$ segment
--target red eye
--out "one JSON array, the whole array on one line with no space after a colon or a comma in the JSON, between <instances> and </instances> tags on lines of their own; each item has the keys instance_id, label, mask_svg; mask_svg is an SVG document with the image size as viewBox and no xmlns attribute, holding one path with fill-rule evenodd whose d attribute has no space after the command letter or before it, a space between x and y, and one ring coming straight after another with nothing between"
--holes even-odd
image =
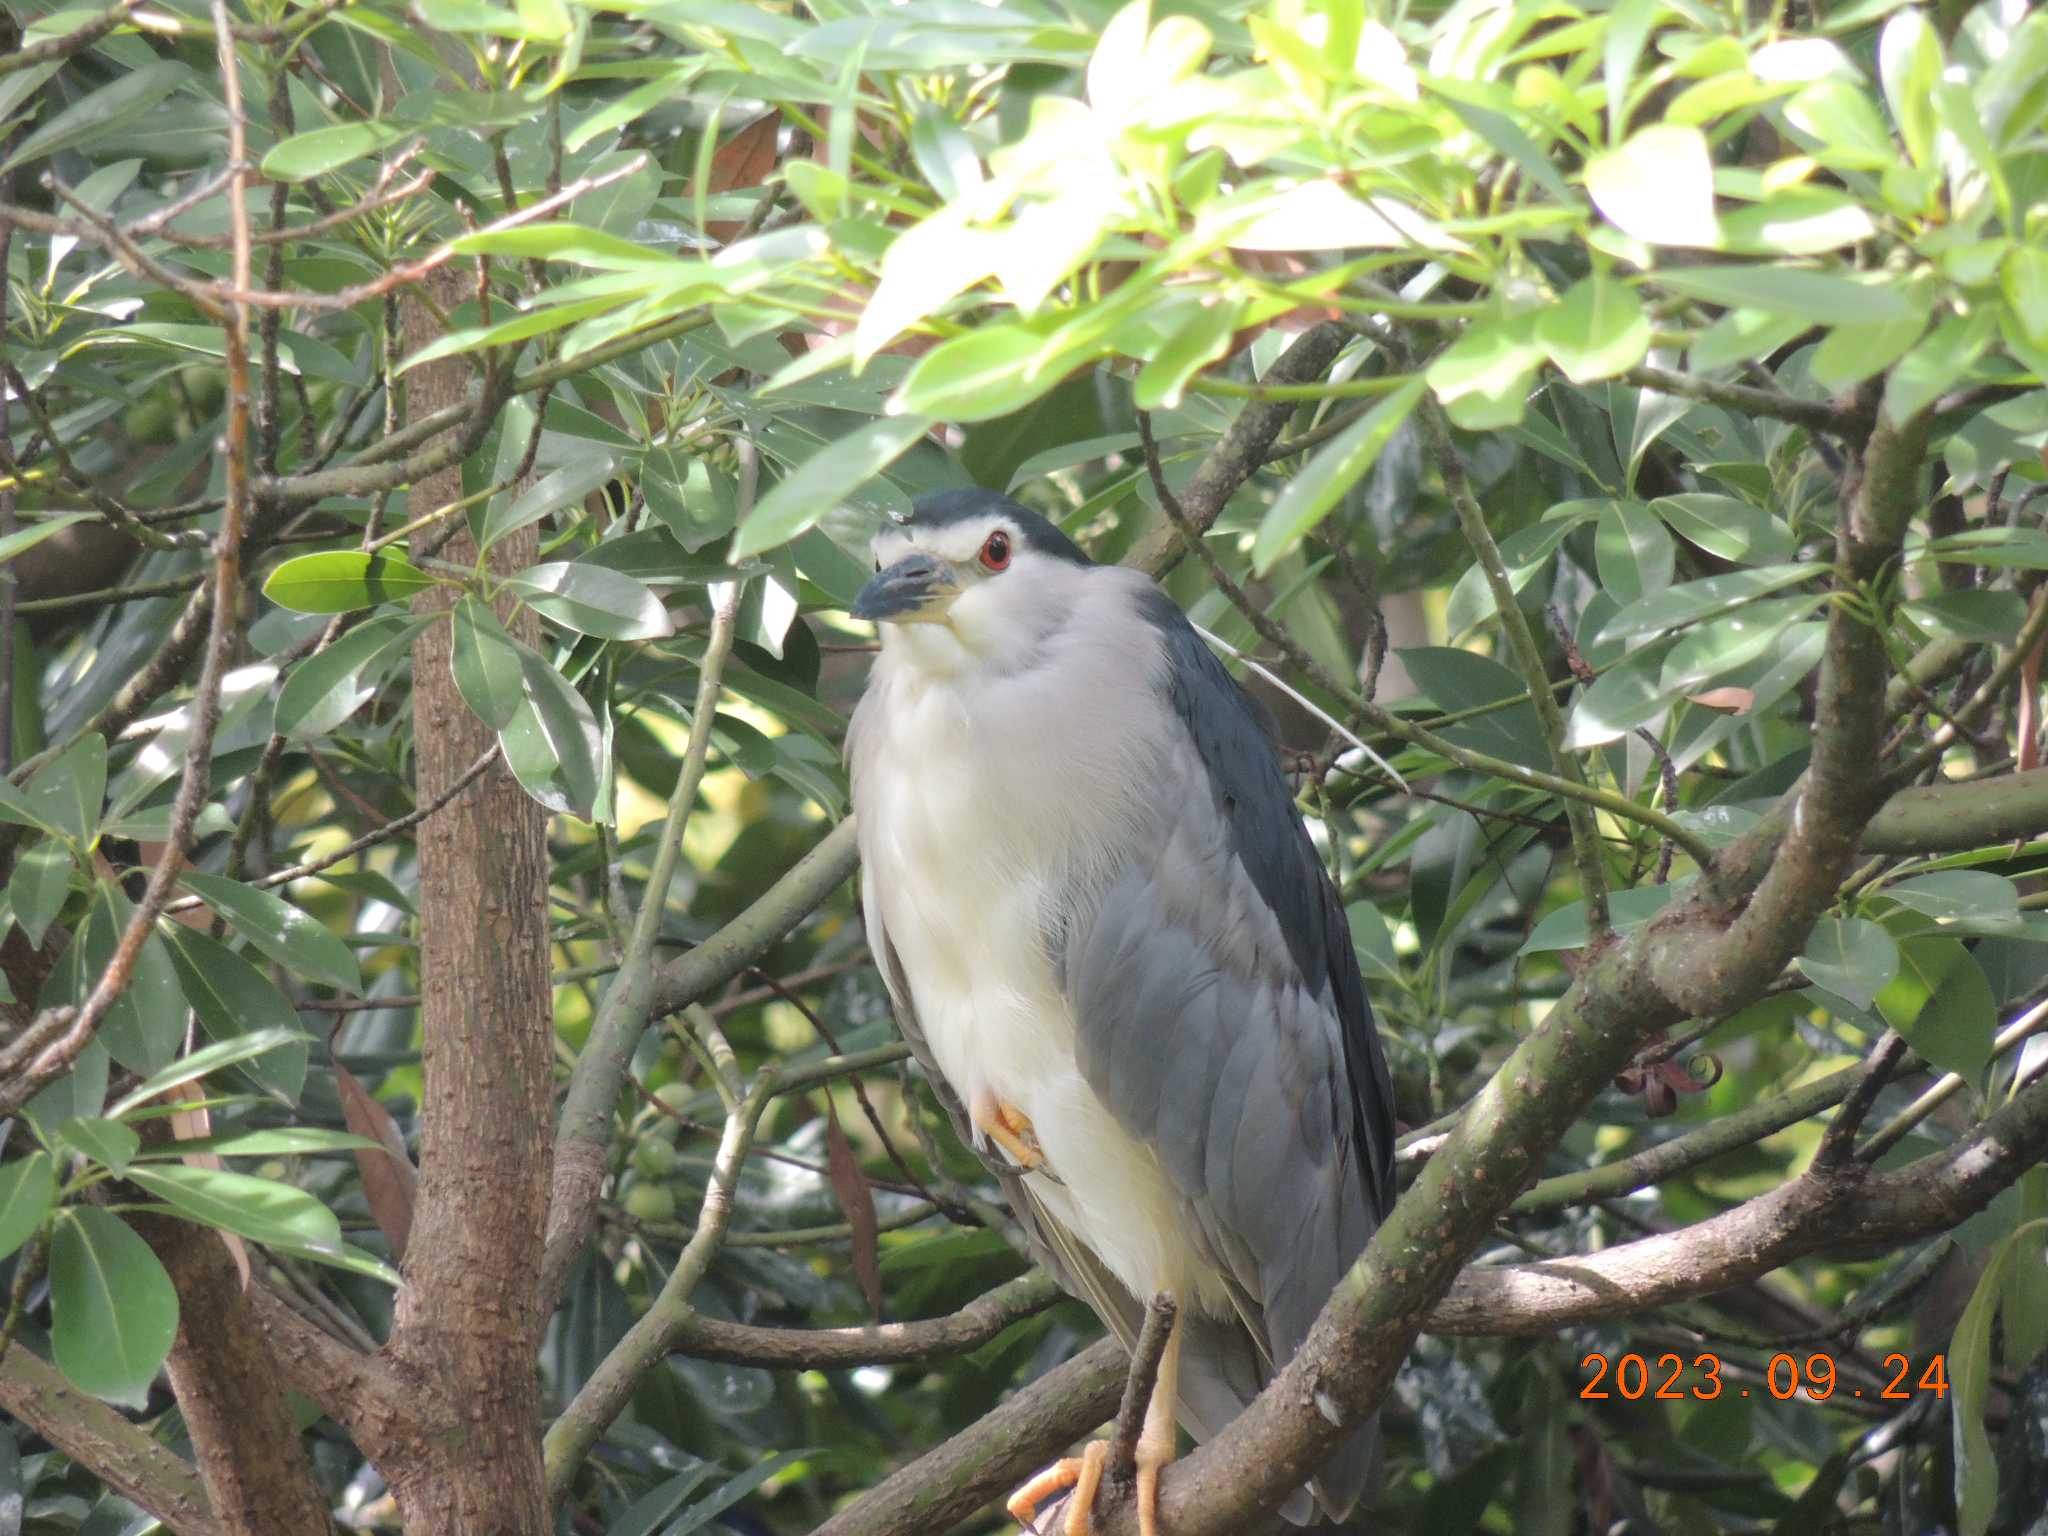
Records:
<instances>
[{"instance_id":1,"label":"red eye","mask_svg":"<svg viewBox=\"0 0 2048 1536\"><path fill-rule=\"evenodd\" d=\"M979 559L984 568L992 572L1000 572L1008 566L1011 558L1011 544L1009 534L999 529L989 535L979 553Z\"/></svg>"}]
</instances>

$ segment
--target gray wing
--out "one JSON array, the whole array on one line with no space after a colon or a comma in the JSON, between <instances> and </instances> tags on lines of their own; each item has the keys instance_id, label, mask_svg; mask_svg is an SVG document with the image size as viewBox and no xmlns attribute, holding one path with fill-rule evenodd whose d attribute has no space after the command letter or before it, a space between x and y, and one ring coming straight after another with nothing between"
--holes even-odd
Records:
<instances>
[{"instance_id":1,"label":"gray wing","mask_svg":"<svg viewBox=\"0 0 2048 1536\"><path fill-rule=\"evenodd\" d=\"M1161 818L1057 942L1084 1077L1129 1133L1151 1145L1184 1201L1187 1217L1226 1276L1258 1355L1251 1366L1219 1327L1183 1346L1190 1425L1231 1416L1297 1348L1322 1305L1392 1203L1393 1104L1388 1074L1341 906L1289 795L1272 742L1253 706L1163 593L1151 617L1165 649L1165 690L1183 736L1166 755L1149 797ZM1316 1492L1333 1515L1347 1513L1371 1475L1374 1439L1368 1426L1321 1472Z\"/></svg>"}]
</instances>

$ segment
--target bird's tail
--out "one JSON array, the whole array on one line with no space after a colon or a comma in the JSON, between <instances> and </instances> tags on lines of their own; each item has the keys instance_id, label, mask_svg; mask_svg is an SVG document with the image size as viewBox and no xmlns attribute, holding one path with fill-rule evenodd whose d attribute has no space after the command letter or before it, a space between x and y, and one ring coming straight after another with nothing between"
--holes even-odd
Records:
<instances>
[{"instance_id":1,"label":"bird's tail","mask_svg":"<svg viewBox=\"0 0 2048 1536\"><path fill-rule=\"evenodd\" d=\"M1271 1375L1249 1333L1237 1324L1194 1314L1183 1314L1184 1337L1179 1382L1179 1419L1198 1441L1207 1441L1252 1402ZM1382 1467L1376 1419L1366 1423L1335 1452L1306 1487L1294 1492L1278 1511L1293 1526L1310 1526L1322 1519L1343 1523L1378 1484Z\"/></svg>"}]
</instances>

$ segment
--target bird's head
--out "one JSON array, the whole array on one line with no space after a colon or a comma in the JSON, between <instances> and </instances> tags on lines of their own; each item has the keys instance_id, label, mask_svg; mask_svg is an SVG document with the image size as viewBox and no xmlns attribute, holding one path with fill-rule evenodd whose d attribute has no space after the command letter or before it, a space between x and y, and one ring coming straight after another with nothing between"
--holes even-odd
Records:
<instances>
[{"instance_id":1,"label":"bird's head","mask_svg":"<svg viewBox=\"0 0 2048 1536\"><path fill-rule=\"evenodd\" d=\"M984 489L937 492L918 498L908 519L884 526L873 543L876 571L849 610L853 617L877 622L920 652L943 653L961 662L1023 653L1066 618L1076 600L1078 581L1094 565L1073 541L1044 518L1008 498Z\"/></svg>"}]
</instances>

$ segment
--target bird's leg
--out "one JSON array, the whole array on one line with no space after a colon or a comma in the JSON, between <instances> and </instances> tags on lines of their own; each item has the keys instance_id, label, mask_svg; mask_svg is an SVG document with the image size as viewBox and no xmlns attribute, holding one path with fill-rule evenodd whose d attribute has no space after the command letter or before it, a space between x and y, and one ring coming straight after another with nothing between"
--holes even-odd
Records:
<instances>
[{"instance_id":1,"label":"bird's leg","mask_svg":"<svg viewBox=\"0 0 2048 1536\"><path fill-rule=\"evenodd\" d=\"M1106 1441L1092 1441L1084 1447L1082 1456L1065 1458L1040 1472L1013 1493L1005 1508L1024 1530L1035 1531L1036 1506L1052 1495L1071 1488L1061 1536L1090 1536L1093 1504L1100 1485L1109 1447Z\"/></svg>"},{"instance_id":2,"label":"bird's leg","mask_svg":"<svg viewBox=\"0 0 2048 1536\"><path fill-rule=\"evenodd\" d=\"M1170 1325L1135 1452L1137 1505L1141 1536L1159 1536L1159 1483L1162 1470L1175 1459L1177 1448L1177 1425L1176 1412L1178 1367L1182 1331L1177 1314Z\"/></svg>"},{"instance_id":3,"label":"bird's leg","mask_svg":"<svg viewBox=\"0 0 2048 1536\"><path fill-rule=\"evenodd\" d=\"M1031 1120L1014 1106L1003 1101L984 1088L976 1094L970 1109L971 1119L977 1129L1004 1149L1018 1168L1028 1172L1043 1170L1046 1160Z\"/></svg>"}]
</instances>

